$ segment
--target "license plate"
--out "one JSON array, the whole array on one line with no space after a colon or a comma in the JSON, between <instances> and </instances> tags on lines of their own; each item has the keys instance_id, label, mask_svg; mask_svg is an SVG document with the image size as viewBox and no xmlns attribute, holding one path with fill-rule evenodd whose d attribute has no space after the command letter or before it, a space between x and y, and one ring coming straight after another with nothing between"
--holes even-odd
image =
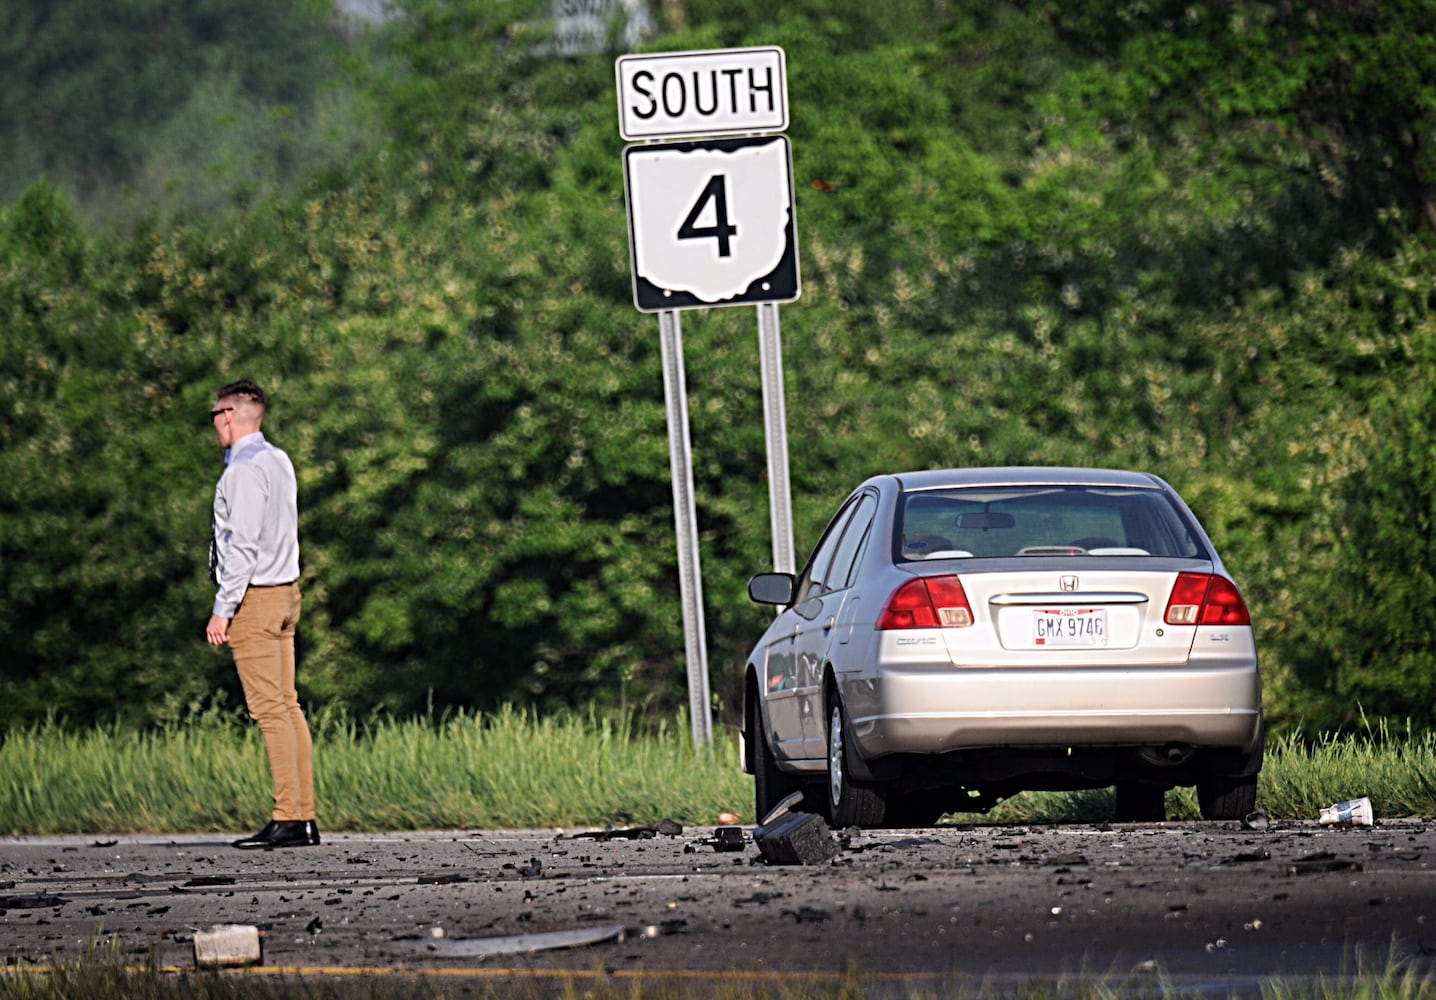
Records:
<instances>
[{"instance_id":1,"label":"license plate","mask_svg":"<svg viewBox=\"0 0 1436 1000\"><path fill-rule=\"evenodd\" d=\"M1033 641L1035 646L1090 647L1107 646L1107 614L1105 609L1051 609L1033 611Z\"/></svg>"}]
</instances>

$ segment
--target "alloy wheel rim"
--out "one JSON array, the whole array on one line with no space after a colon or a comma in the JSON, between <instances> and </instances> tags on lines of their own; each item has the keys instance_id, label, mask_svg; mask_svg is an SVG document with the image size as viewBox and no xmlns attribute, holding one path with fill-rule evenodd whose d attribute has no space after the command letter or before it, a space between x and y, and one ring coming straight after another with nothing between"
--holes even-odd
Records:
<instances>
[{"instance_id":1,"label":"alloy wheel rim","mask_svg":"<svg viewBox=\"0 0 1436 1000\"><path fill-rule=\"evenodd\" d=\"M829 769L830 783L829 790L831 803L835 807L840 803L843 785L843 737L841 711L837 706L833 708L830 723L829 756Z\"/></svg>"}]
</instances>

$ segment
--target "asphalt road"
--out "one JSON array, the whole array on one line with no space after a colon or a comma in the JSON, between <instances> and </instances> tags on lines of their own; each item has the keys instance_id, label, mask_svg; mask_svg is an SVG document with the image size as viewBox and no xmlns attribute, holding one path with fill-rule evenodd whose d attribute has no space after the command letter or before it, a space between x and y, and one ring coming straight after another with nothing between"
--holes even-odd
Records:
<instances>
[{"instance_id":1,"label":"asphalt road","mask_svg":"<svg viewBox=\"0 0 1436 1000\"><path fill-rule=\"evenodd\" d=\"M0 839L0 950L10 967L34 966L81 954L92 940L111 940L138 965L155 953L164 967L193 968L195 932L225 924L257 927L262 941L262 968L338 976L414 973L497 980L509 975L539 982L555 969L577 977L708 979L714 975L824 980L850 971L881 992L1093 979L1159 990L1163 984L1247 991L1272 980L1294 982L1383 966L1391 949L1423 975L1436 975L1436 821L1378 821L1374 827L1322 827L1313 822L1278 822L1261 831L1234 822L1044 826L961 825L909 831L838 832L836 857L813 865L773 865L763 860L748 826L736 851L719 842L717 828L326 834L320 847L243 853L216 835Z\"/></svg>"}]
</instances>

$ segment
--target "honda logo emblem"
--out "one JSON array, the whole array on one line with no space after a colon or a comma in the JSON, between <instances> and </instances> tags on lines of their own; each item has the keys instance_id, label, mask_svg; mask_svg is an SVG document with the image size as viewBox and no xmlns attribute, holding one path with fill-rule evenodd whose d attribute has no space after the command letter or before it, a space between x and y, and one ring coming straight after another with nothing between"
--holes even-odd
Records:
<instances>
[{"instance_id":1,"label":"honda logo emblem","mask_svg":"<svg viewBox=\"0 0 1436 1000\"><path fill-rule=\"evenodd\" d=\"M1062 591L1067 592L1072 592L1078 590L1078 577L1074 575L1065 575L1060 578L1060 586Z\"/></svg>"}]
</instances>

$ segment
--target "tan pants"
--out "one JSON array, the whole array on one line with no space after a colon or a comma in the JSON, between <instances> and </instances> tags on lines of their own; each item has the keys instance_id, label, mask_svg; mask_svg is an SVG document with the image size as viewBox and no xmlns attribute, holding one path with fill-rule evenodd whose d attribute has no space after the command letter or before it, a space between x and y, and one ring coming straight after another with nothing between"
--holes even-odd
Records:
<instances>
[{"instance_id":1,"label":"tan pants","mask_svg":"<svg viewBox=\"0 0 1436 1000\"><path fill-rule=\"evenodd\" d=\"M259 726L264 739L274 786L274 821L309 820L316 818L312 763L312 739L303 710L299 704L295 683L296 667L294 637L302 608L298 583L274 587L250 587L230 625L229 642L243 688L249 713Z\"/></svg>"}]
</instances>

